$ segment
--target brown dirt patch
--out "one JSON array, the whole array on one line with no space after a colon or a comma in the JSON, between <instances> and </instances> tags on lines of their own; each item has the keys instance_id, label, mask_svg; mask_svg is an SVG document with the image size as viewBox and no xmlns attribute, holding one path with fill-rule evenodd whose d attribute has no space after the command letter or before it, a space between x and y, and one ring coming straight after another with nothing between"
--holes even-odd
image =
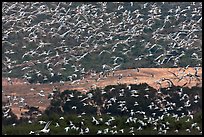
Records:
<instances>
[{"instance_id":1,"label":"brown dirt patch","mask_svg":"<svg viewBox=\"0 0 204 137\"><path fill-rule=\"evenodd\" d=\"M167 71L175 72L177 75L179 68L140 68L140 70L138 73L135 69L131 69L115 71L115 76L111 72L110 75L106 78L102 78L98 81L94 80L98 78L98 74L94 77L89 76L89 77L82 80L78 83L71 84L71 82L66 82L63 84L58 83L48 84L26 84L24 80L20 79L12 79L13 83L12 85L8 84L8 82L6 78L2 78L2 85L3 89L2 98L5 102L7 94L8 95L12 96L22 97L24 98L26 103L30 106L39 106L40 110L44 111L49 105L50 101L47 99L49 94L50 93L51 93L54 87L58 87L61 91L63 91L67 89L72 89L82 91L87 91L92 87L104 87L108 85L115 85L120 83L133 84L146 83L153 87L157 89L159 88L159 85L155 83L162 78L168 78L172 80L173 84L177 86L179 85L181 86L187 83L186 86L190 87L195 86L202 86L202 68L198 70L198 74L200 77L200 81L196 80L195 78L191 80L190 84L189 81L189 77L187 77L178 82L178 79L174 79L175 77L174 75ZM21 113L18 107L18 105L14 105L12 108L13 111L19 118ZM189 69L185 70L186 74L189 73L194 74L195 72L194 68L187 68ZM40 90L44 90L45 97L41 97L37 94ZM169 84L166 82L162 82L162 86L166 87ZM118 76L119 74L123 74L123 78L119 80ZM35 90L31 90L32 87ZM127 76L130 75L132 76ZM39 101L41 100L42 102Z\"/></svg>"}]
</instances>

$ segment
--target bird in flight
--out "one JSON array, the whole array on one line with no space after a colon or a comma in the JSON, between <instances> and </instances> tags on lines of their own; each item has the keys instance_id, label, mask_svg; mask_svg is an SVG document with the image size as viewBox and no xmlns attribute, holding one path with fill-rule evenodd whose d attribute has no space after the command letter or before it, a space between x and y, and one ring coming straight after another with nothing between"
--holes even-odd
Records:
<instances>
[{"instance_id":1,"label":"bird in flight","mask_svg":"<svg viewBox=\"0 0 204 137\"><path fill-rule=\"evenodd\" d=\"M50 126L50 125L52 121L51 121L47 122L47 123L43 129L38 131L36 131L36 135L39 135L39 133L49 133L50 129L47 128Z\"/></svg>"}]
</instances>

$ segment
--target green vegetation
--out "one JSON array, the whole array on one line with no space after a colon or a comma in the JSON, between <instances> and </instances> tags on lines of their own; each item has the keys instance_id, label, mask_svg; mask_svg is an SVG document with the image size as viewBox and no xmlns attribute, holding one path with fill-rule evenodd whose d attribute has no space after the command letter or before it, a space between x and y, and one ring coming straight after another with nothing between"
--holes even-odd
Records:
<instances>
[{"instance_id":1,"label":"green vegetation","mask_svg":"<svg viewBox=\"0 0 204 137\"><path fill-rule=\"evenodd\" d=\"M162 88L160 95L154 88L150 87L146 84L133 85L127 85L124 84L120 85L109 85L103 89L97 88L85 94L81 94L80 92L72 90L66 90L62 92L55 91L50 105L42 115L36 119L31 119L32 123L28 124L28 120L24 119L18 120L12 115L13 119L7 119L3 118L2 134L15 135L22 135L27 134L31 131L41 130L45 125L40 125L38 121L52 121L50 127L50 135L60 135L64 134L73 135L80 134L81 129L84 131L88 126L90 132L83 134L96 135L99 129L103 131L108 128L109 130L108 134L112 134L111 130L119 132L116 134L125 134L126 135L131 134L130 128L134 127L132 132L136 135L153 135L160 134L160 128L164 130L162 125L165 124L168 128L166 134L171 135L185 135L189 134L196 135L202 131L202 88L196 87L191 88L183 87L182 95L181 97L178 93L182 87ZM171 107L166 103L176 103L172 110L168 110L165 112L162 106ZM150 109L149 105L153 103L156 104L159 109ZM127 109L123 111L119 108L123 101ZM94 116L98 120L99 124L97 125L92 121ZM184 106L188 99L191 105L189 108ZM132 97L133 92L137 91L138 97ZM199 97L197 104L194 98L197 94ZM147 126L142 126L139 121L145 122ZM66 133L64 127L68 127L71 129ZM160 106L157 102L159 100L163 100L165 96L165 101L160 102ZM97 107L100 107L101 116L97 111ZM192 123L198 123L195 127L191 128ZM108 126L107 122L114 117L115 120L112 120ZM193 120L188 112L193 112ZM127 122L130 117L136 121L131 121ZM73 126L81 128L80 130L76 130ZM135 112L145 112L145 116L142 114ZM156 123L157 130L153 130L155 127L154 123ZM57 122L61 126L55 127ZM136 130L140 127L142 127L141 131ZM182 105L184 109L178 110ZM70 126L70 120L74 124ZM16 123L15 127L10 125ZM176 130L180 131L177 133L173 132ZM186 94L190 98L185 98ZM135 106L135 101L139 104ZM131 114L132 110L136 114ZM201 128L199 131L196 127ZM123 129L124 133L119 130ZM186 129L190 129L189 133ZM148 98L144 97L148 95ZM65 119L61 119L62 116Z\"/></svg>"},{"instance_id":2,"label":"green vegetation","mask_svg":"<svg viewBox=\"0 0 204 137\"><path fill-rule=\"evenodd\" d=\"M202 35L200 31L188 34L190 38L194 38L194 35L197 35L196 41L189 43L185 33L178 35L180 32L180 27L184 22L189 25L186 26L191 28L190 21L197 22L201 15L192 16L194 7L200 8L200 3L196 3L193 6L191 2L165 3L148 3L146 8L143 8L145 3L141 2L132 4L135 6L133 6L129 3L118 3L108 2L105 9L103 6L106 3L95 3L73 2L72 4L68 3L61 3L59 9L63 8L70 9L69 14L72 18L67 18L63 21L68 27L57 31L61 24L60 22L51 23L55 17L50 14L38 13L34 19L30 22L29 13L25 15L25 22L29 22L29 27L17 21L11 27L12 23L2 23L2 29L3 36L7 35L7 30L13 27L14 31L10 32L6 39L2 41L2 59L3 63L2 74L5 77L15 77L22 78L24 74L31 75L30 83L38 83L59 82L60 80L69 81L68 77L76 72L71 66L75 65L80 72L77 72L78 78L82 77L80 70L84 69L85 72L92 70L99 72L103 71L102 65L106 64L112 68L114 68L114 57L123 57L122 61L117 62L122 65L117 69L122 69L142 67L144 68L155 67L169 67L202 66L202 41L201 43ZM162 54L166 54L166 51L171 51L173 58L168 61L167 60L161 65L159 65L153 60ZM184 12L177 20L174 12L168 12L172 9L177 9L181 6L181 10L185 9L189 6L193 7L186 14L188 15L183 17ZM154 21L148 21L151 16L149 12L152 7L156 6L161 10L159 19L154 19ZM85 9L87 20L82 16L74 17L76 10L83 8ZM45 3L43 2L35 6L44 5L54 10L58 4L56 3ZM94 16L96 12L93 8L89 8L90 12L86 13L87 12L86 6L94 6L97 10L99 19ZM85 26L83 31L79 32L78 30L83 26L76 18L87 24L93 24ZM65 32L70 30L70 34L64 38L58 37ZM23 69L27 65L23 65L29 60L28 64L33 64L30 62L36 62L27 69ZM104 22L96 29L91 29L98 24L101 18ZM34 31L39 39L35 41L32 34L30 33ZM3 17L10 16L10 10L7 12L3 12ZM164 20L168 15L170 21L166 21L166 25L164 25ZM37 75L40 72L42 76L46 76L48 80L44 80L41 76ZM193 53L197 54L199 59L192 58ZM178 59L178 66L173 66L176 58ZM202 28L202 24L198 23L195 28ZM108 24L108 18L111 18L112 25ZM65 14L64 10L60 10L58 14ZM76 60L88 52L90 52L83 58ZM49 77L52 71L56 75L53 77ZM22 27L28 27L33 29L18 29ZM176 41L169 38L170 35L173 38L178 37ZM4 3L3 6L8 6L9 8L10 3ZM34 25L40 25L39 29L35 29ZM98 56L104 49L110 53L105 52ZM154 48L150 49L154 44L159 45ZM161 61L169 55L166 55L159 60ZM21 3L27 7L31 6L25 3ZM128 19L128 17L132 19L133 25ZM8 68L8 64L9 64L15 68ZM62 62L66 57L67 63ZM185 55L180 57L179 57L184 51ZM61 70L62 66L66 68L66 70ZM119 5L124 7L118 10ZM56 28L51 31L47 32L47 30L51 30L51 28ZM102 8L107 14L101 12ZM122 15L127 12L129 16ZM62 75L57 77L59 71ZM18 11L13 15L18 16ZM55 57L58 52L60 57ZM41 43L50 43L44 45ZM141 16L136 17L139 13ZM50 66L46 65L51 62ZM79 25L71 25L72 23ZM15 66L20 64L23 66ZM95 23L90 22L95 20ZM136 14L132 12L137 11ZM136 18L140 19L138 22ZM52 36L56 33L55 37ZM114 12L114 18L112 17ZM9 74L7 73L12 70Z\"/></svg>"}]
</instances>

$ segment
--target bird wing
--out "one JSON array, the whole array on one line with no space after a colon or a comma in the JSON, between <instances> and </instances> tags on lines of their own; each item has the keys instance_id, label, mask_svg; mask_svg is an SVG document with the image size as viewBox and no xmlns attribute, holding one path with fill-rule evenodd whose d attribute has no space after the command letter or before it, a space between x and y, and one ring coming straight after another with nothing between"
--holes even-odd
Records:
<instances>
[{"instance_id":1,"label":"bird wing","mask_svg":"<svg viewBox=\"0 0 204 137\"><path fill-rule=\"evenodd\" d=\"M52 121L50 121L45 125L44 129L46 130L48 128Z\"/></svg>"},{"instance_id":2,"label":"bird wing","mask_svg":"<svg viewBox=\"0 0 204 137\"><path fill-rule=\"evenodd\" d=\"M12 109L9 108L6 112L4 112L2 113L6 114Z\"/></svg>"}]
</instances>

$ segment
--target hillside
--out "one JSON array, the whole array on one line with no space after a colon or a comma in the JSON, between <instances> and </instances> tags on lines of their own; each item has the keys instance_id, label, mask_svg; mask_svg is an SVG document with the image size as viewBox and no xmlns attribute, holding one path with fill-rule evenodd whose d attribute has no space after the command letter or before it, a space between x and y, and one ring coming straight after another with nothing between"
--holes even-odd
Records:
<instances>
[{"instance_id":1,"label":"hillside","mask_svg":"<svg viewBox=\"0 0 204 137\"><path fill-rule=\"evenodd\" d=\"M157 3L146 3L140 2L132 3L116 3L112 2L104 3L92 3L74 2L68 3L64 2L60 3L56 2L50 3L45 2L27 3L10 3L4 2L2 10L2 63L3 61L2 72L3 76L15 77L27 79L31 83L43 83L65 81L70 81L70 76L74 79L82 78L87 73L91 71L102 72L105 64L109 70L118 70L132 68L151 68L170 67L202 66L202 4L198 2ZM71 76L74 72L78 77Z\"/></svg>"},{"instance_id":2,"label":"hillside","mask_svg":"<svg viewBox=\"0 0 204 137\"><path fill-rule=\"evenodd\" d=\"M73 82L58 83L48 84L29 84L23 83L27 81L18 80L18 81L14 79L12 85L8 83L8 82L4 77L3 79L3 83L2 88L4 92L2 93L3 97L3 101L7 96L16 96L19 98L24 98L28 105L31 106L39 106L41 110L45 110L49 105L50 101L48 99L49 94L55 89L57 89L61 91L68 90L77 90L85 93L92 89L95 89L96 87L100 87L102 88L109 85L128 84L135 84L146 83L154 88L158 90L161 86L156 82L160 81L163 88L168 86L168 82L166 81L161 81L162 78L164 78L172 80L173 84L176 86L182 86L184 85L190 87L197 86L202 87L202 69L199 69L198 74L200 76L198 81L195 77L190 80L191 78L190 77L183 74L179 74L179 68L139 68L139 73L137 70L133 69L124 70L116 71L113 77L112 73L110 73L110 75L106 77L101 77L101 79L99 79L99 75L94 76L90 76L84 79L79 81L77 80ZM18 116L19 116L20 112L18 108L19 106L20 105L15 105L14 104L13 109ZM172 73L169 72L173 72L174 73L179 75L177 76L185 76L184 78L178 82L179 78L178 80ZM185 71L191 73L189 74L194 74L195 72L194 68L189 68ZM41 90L43 90L44 97L40 97L38 93L40 93ZM120 79L118 78L121 73L124 76Z\"/></svg>"},{"instance_id":3,"label":"hillside","mask_svg":"<svg viewBox=\"0 0 204 137\"><path fill-rule=\"evenodd\" d=\"M62 134L75 135L82 134L93 135L97 134L150 135L166 134L171 135L202 134L202 37L202 2L2 2L2 126L2 134L7 135L42 134L51 135Z\"/></svg>"},{"instance_id":4,"label":"hillside","mask_svg":"<svg viewBox=\"0 0 204 137\"><path fill-rule=\"evenodd\" d=\"M178 86L174 86L166 88L161 88L159 91L144 83L142 84L132 84L128 85L124 84L114 85L110 85L103 88L96 88L85 94L80 93L75 90L53 91L53 96L49 106L44 113L40 113L37 107L30 107L28 112L23 113L29 118L25 118L18 120L13 117L8 118L4 118L8 116L2 116L3 120L3 126L2 130L3 134L13 135L44 134L38 130L44 128L44 124L49 125L50 132L45 134L52 135L64 134L73 135L91 135L100 134L139 135L156 135L160 134L175 135L198 135L202 134L202 87L193 87L191 88ZM9 111L9 115L12 115L12 111Z\"/></svg>"}]
</instances>

